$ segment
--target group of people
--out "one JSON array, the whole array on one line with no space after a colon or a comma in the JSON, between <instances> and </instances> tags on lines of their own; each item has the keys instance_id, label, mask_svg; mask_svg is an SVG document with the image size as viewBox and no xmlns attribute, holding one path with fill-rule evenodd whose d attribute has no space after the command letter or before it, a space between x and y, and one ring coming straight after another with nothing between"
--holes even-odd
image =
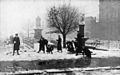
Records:
<instances>
[{"instance_id":1,"label":"group of people","mask_svg":"<svg viewBox=\"0 0 120 75\"><path fill-rule=\"evenodd\" d=\"M75 38L75 41L69 41L65 44L67 44L67 48L69 52L77 54L76 55L76 56L80 53L82 53L83 57L85 55L90 58L91 58L91 52L87 46L85 46L85 40L83 35L81 35L78 31L77 38Z\"/></svg>"},{"instance_id":2,"label":"group of people","mask_svg":"<svg viewBox=\"0 0 120 75\"><path fill-rule=\"evenodd\" d=\"M45 46L46 48L46 52L48 53L52 53L50 54L54 53L52 52L54 48L54 45L52 45L48 44L48 40L44 38L41 36L40 40L38 41L39 45L39 49L38 54L40 51L44 51L42 52L45 53ZM57 41L57 50L58 52L62 52L62 48L61 41L62 41L60 36L59 34Z\"/></svg>"},{"instance_id":3,"label":"group of people","mask_svg":"<svg viewBox=\"0 0 120 75\"><path fill-rule=\"evenodd\" d=\"M77 56L79 53L83 53L83 56L85 54L87 56L91 58L91 54L90 50L86 47L85 46L85 42L79 34L78 33L76 40L77 41L74 41L70 42L70 41L66 43L68 50L69 51L73 53L76 53ZM39 45L39 48L38 53L42 51L43 51L44 54L45 52L53 54L53 52L52 52L54 49L54 45L52 45L48 44L48 40L44 38L41 36L40 40L38 41ZM19 55L20 41L20 37L19 39L18 34L15 34L15 37L13 39L14 46L13 51L13 56L15 53L15 51L17 51L17 55ZM62 43L61 45L62 40L60 36L61 35L58 35L58 39L56 40L57 42L57 50L58 52L62 52ZM74 43L74 48L73 46ZM46 51L45 49L46 46Z\"/></svg>"},{"instance_id":4,"label":"group of people","mask_svg":"<svg viewBox=\"0 0 120 75\"><path fill-rule=\"evenodd\" d=\"M73 53L77 54L76 55L76 56L80 53L82 53L83 57L85 55L90 58L91 58L91 52L87 46L83 46L81 47L77 41L67 41L66 43L68 51L68 52Z\"/></svg>"},{"instance_id":5,"label":"group of people","mask_svg":"<svg viewBox=\"0 0 120 75\"><path fill-rule=\"evenodd\" d=\"M54 45L52 45L48 44L48 40L44 38L41 36L40 40L38 41L39 45L39 48L38 53L42 51L43 51L44 54L45 52L46 51L48 53L52 53L50 54L54 53L52 52L54 48ZM17 55L19 55L20 43L20 37L19 39L18 34L15 34L15 38L14 36L13 41L14 46L13 49L13 56L15 53L15 51L17 51ZM59 34L57 41L56 39L57 43L57 50L58 52L62 52L62 47L61 43L62 41L60 36ZM46 50L45 49L46 46Z\"/></svg>"}]
</instances>

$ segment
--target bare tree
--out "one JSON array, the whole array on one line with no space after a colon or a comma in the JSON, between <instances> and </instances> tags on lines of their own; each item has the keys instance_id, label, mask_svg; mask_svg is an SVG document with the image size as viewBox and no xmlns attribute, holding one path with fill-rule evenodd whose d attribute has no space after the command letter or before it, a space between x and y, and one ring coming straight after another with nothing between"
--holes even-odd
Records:
<instances>
[{"instance_id":1,"label":"bare tree","mask_svg":"<svg viewBox=\"0 0 120 75\"><path fill-rule=\"evenodd\" d=\"M72 7L69 5L63 5L59 7L57 7L53 6L48 12L48 23L49 27L54 29L55 30L51 32L60 33L61 33L63 38L63 47L65 48L66 47L65 42L66 44L66 35L72 32L77 28L78 28L79 23L80 21L81 13L79 13L77 9L73 7Z\"/></svg>"}]
</instances>

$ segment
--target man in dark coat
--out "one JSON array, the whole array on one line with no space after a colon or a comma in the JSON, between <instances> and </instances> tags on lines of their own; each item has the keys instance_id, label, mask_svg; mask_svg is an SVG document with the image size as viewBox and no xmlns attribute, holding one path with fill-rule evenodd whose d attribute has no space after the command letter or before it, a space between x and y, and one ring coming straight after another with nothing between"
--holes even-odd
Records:
<instances>
[{"instance_id":1,"label":"man in dark coat","mask_svg":"<svg viewBox=\"0 0 120 75\"><path fill-rule=\"evenodd\" d=\"M15 33L15 37L13 39L14 46L13 53L14 56L15 51L17 51L17 55L19 55L20 42L20 40L17 33L16 35Z\"/></svg>"},{"instance_id":2,"label":"man in dark coat","mask_svg":"<svg viewBox=\"0 0 120 75\"><path fill-rule=\"evenodd\" d=\"M59 34L58 38L57 42L58 40L57 47L58 52L61 51L62 53L62 48L61 41L62 41L60 36Z\"/></svg>"},{"instance_id":3,"label":"man in dark coat","mask_svg":"<svg viewBox=\"0 0 120 75\"><path fill-rule=\"evenodd\" d=\"M78 32L76 40L77 41L76 54L77 55L79 54L77 53L82 53L83 47L83 42L82 35Z\"/></svg>"},{"instance_id":4,"label":"man in dark coat","mask_svg":"<svg viewBox=\"0 0 120 75\"><path fill-rule=\"evenodd\" d=\"M44 38L43 41L44 39L44 44L46 47L47 50L48 40Z\"/></svg>"},{"instance_id":5,"label":"man in dark coat","mask_svg":"<svg viewBox=\"0 0 120 75\"><path fill-rule=\"evenodd\" d=\"M45 40L42 36L38 42L39 42L39 49L38 53L42 50L45 54Z\"/></svg>"}]
</instances>

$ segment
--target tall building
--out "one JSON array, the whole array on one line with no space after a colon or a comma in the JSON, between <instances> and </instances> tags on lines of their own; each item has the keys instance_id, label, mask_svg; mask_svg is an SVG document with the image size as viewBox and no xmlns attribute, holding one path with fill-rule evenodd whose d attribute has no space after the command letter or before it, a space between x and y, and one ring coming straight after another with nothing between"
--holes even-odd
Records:
<instances>
[{"instance_id":1,"label":"tall building","mask_svg":"<svg viewBox=\"0 0 120 75\"><path fill-rule=\"evenodd\" d=\"M0 40L1 38L2 34L1 27L1 23L0 25Z\"/></svg>"},{"instance_id":2,"label":"tall building","mask_svg":"<svg viewBox=\"0 0 120 75\"><path fill-rule=\"evenodd\" d=\"M113 40L120 40L120 0L99 0L99 22L98 29L97 30L99 31L97 31L99 35L98 37L102 39Z\"/></svg>"}]
</instances>

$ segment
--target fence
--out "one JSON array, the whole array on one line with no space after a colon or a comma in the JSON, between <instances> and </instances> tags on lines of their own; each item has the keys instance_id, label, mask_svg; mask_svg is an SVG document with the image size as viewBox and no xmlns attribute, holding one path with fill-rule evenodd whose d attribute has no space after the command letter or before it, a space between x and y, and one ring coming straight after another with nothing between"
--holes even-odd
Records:
<instances>
[{"instance_id":1,"label":"fence","mask_svg":"<svg viewBox=\"0 0 120 75\"><path fill-rule=\"evenodd\" d=\"M99 40L100 44L99 43L96 47L98 48L111 50L119 50L120 48L120 41L116 41L108 40ZM91 45L94 46L99 42L95 41L92 40L92 42L95 43Z\"/></svg>"},{"instance_id":2,"label":"fence","mask_svg":"<svg viewBox=\"0 0 120 75\"><path fill-rule=\"evenodd\" d=\"M32 48L34 47L34 39L30 38L25 38L23 39L23 43L24 43L28 45Z\"/></svg>"}]
</instances>

